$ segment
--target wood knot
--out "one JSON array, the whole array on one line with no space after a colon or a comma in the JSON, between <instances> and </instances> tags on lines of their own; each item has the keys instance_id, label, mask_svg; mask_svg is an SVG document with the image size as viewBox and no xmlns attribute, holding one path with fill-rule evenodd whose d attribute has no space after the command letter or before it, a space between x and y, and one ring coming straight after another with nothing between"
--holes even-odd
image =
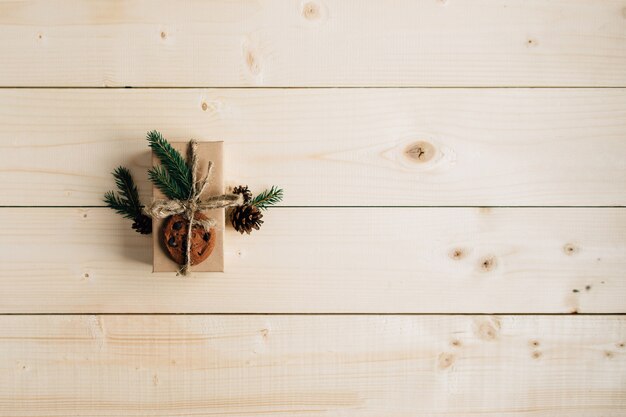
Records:
<instances>
[{"instance_id":1,"label":"wood knot","mask_svg":"<svg viewBox=\"0 0 626 417\"><path fill-rule=\"evenodd\" d=\"M446 369L453 365L454 361L455 361L455 357L453 354L444 352L439 355L438 359L438 363L439 369Z\"/></svg>"},{"instance_id":2,"label":"wood knot","mask_svg":"<svg viewBox=\"0 0 626 417\"><path fill-rule=\"evenodd\" d=\"M500 322L497 318L493 317L488 319L476 322L475 333L477 337L483 340L490 341L495 340L498 336L501 327Z\"/></svg>"},{"instance_id":3,"label":"wood knot","mask_svg":"<svg viewBox=\"0 0 626 417\"><path fill-rule=\"evenodd\" d=\"M246 63L249 69L252 74L257 75L260 73L260 64L258 59L255 54L251 51L247 51L245 55Z\"/></svg>"},{"instance_id":4,"label":"wood knot","mask_svg":"<svg viewBox=\"0 0 626 417\"><path fill-rule=\"evenodd\" d=\"M435 156L436 150L434 146L430 143L423 141L419 141L408 146L404 151L408 158L416 162L423 163L430 161Z\"/></svg>"},{"instance_id":5,"label":"wood knot","mask_svg":"<svg viewBox=\"0 0 626 417\"><path fill-rule=\"evenodd\" d=\"M456 248L451 251L449 255L451 259L456 260L461 260L465 255L464 251L460 248Z\"/></svg>"},{"instance_id":6,"label":"wood knot","mask_svg":"<svg viewBox=\"0 0 626 417\"><path fill-rule=\"evenodd\" d=\"M463 346L461 341L457 339L453 339L450 343L450 345L456 348Z\"/></svg>"},{"instance_id":7,"label":"wood knot","mask_svg":"<svg viewBox=\"0 0 626 417\"><path fill-rule=\"evenodd\" d=\"M533 39L528 39L526 43L527 47L534 47L538 46L538 44L537 40Z\"/></svg>"},{"instance_id":8,"label":"wood knot","mask_svg":"<svg viewBox=\"0 0 626 417\"><path fill-rule=\"evenodd\" d=\"M486 256L488 257L483 258L481 262L480 263L480 269L484 272L488 272L493 270L496 266L496 261L495 257L491 256Z\"/></svg>"},{"instance_id":9,"label":"wood knot","mask_svg":"<svg viewBox=\"0 0 626 417\"><path fill-rule=\"evenodd\" d=\"M563 250L566 255L572 255L579 251L578 250L578 249L574 244L568 243L564 245Z\"/></svg>"},{"instance_id":10,"label":"wood knot","mask_svg":"<svg viewBox=\"0 0 626 417\"><path fill-rule=\"evenodd\" d=\"M208 107L208 104L206 102L202 102L201 107L203 111L207 111Z\"/></svg>"},{"instance_id":11,"label":"wood knot","mask_svg":"<svg viewBox=\"0 0 626 417\"><path fill-rule=\"evenodd\" d=\"M539 359L542 355L543 354L539 351L533 351L532 355L531 355L533 359Z\"/></svg>"},{"instance_id":12,"label":"wood knot","mask_svg":"<svg viewBox=\"0 0 626 417\"><path fill-rule=\"evenodd\" d=\"M604 356L607 358L612 359L614 357L614 353L610 351L608 351L608 350L604 352Z\"/></svg>"},{"instance_id":13,"label":"wood knot","mask_svg":"<svg viewBox=\"0 0 626 417\"><path fill-rule=\"evenodd\" d=\"M165 40L167 37L167 33L163 31L161 31L160 34L161 39Z\"/></svg>"},{"instance_id":14,"label":"wood knot","mask_svg":"<svg viewBox=\"0 0 626 417\"><path fill-rule=\"evenodd\" d=\"M308 20L314 20L319 18L320 16L320 8L316 3L312 2L307 2L303 7L302 13L304 17Z\"/></svg>"},{"instance_id":15,"label":"wood knot","mask_svg":"<svg viewBox=\"0 0 626 417\"><path fill-rule=\"evenodd\" d=\"M540 342L537 340L531 340L529 343L529 344L531 347L535 347L535 348L540 346Z\"/></svg>"}]
</instances>

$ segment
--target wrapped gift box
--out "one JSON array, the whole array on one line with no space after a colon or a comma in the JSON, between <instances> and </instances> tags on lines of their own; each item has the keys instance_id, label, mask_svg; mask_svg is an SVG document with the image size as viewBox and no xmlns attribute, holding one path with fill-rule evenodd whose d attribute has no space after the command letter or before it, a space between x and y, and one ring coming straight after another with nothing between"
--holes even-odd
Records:
<instances>
[{"instance_id":1,"label":"wrapped gift box","mask_svg":"<svg viewBox=\"0 0 626 417\"><path fill-rule=\"evenodd\" d=\"M203 192L202 197L224 194L223 163L223 142L198 142L197 152L199 163L198 179L204 178L209 161L213 161L212 177L209 184ZM224 248L223 244L225 217L225 209L206 210L204 214L216 220L217 225L215 229L216 243L211 255L203 262L192 266L192 272L204 272L213 271L224 272ZM153 220L153 272L174 272L179 270L180 266L170 258L162 240L164 219L154 219ZM183 155L187 157L188 147L188 141L182 142L171 142L171 145ZM153 186L153 196L154 200L165 199L165 197L159 189ZM152 160L153 166L160 164L158 158L153 154Z\"/></svg>"}]
</instances>

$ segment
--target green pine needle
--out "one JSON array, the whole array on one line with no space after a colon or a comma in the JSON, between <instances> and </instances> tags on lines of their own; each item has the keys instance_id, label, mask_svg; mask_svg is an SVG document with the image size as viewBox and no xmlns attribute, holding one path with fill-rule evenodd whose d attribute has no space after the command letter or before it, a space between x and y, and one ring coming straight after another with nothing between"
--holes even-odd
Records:
<instances>
[{"instance_id":1,"label":"green pine needle","mask_svg":"<svg viewBox=\"0 0 626 417\"><path fill-rule=\"evenodd\" d=\"M172 147L168 141L157 131L152 131L148 133L147 138L150 147L161 162L162 166L152 168L149 172L149 178L169 199L187 199L191 195L192 187L192 174L190 168L180 153Z\"/></svg>"},{"instance_id":2,"label":"green pine needle","mask_svg":"<svg viewBox=\"0 0 626 417\"><path fill-rule=\"evenodd\" d=\"M120 166L113 172L116 182L116 184L122 197L129 202L129 204L138 210L140 210L141 206L139 199L139 195L138 190L133 180L130 172L127 168Z\"/></svg>"},{"instance_id":3,"label":"green pine needle","mask_svg":"<svg viewBox=\"0 0 626 417\"><path fill-rule=\"evenodd\" d=\"M117 195L112 191L105 192L104 201L107 206L111 208L126 218L133 219L141 214L142 206L140 202L137 188L128 169L124 167L120 166L113 171L113 175L118 189L119 195Z\"/></svg>"},{"instance_id":4,"label":"green pine needle","mask_svg":"<svg viewBox=\"0 0 626 417\"><path fill-rule=\"evenodd\" d=\"M282 201L283 195L283 189L273 186L268 190L266 190L256 196L250 203L252 205L262 210L266 210L270 206L274 205Z\"/></svg>"},{"instance_id":5,"label":"green pine needle","mask_svg":"<svg viewBox=\"0 0 626 417\"><path fill-rule=\"evenodd\" d=\"M188 190L180 187L180 184L173 180L164 166L156 166L148 170L148 176L150 180L168 199L178 199L182 200L187 199L189 194Z\"/></svg>"}]
</instances>

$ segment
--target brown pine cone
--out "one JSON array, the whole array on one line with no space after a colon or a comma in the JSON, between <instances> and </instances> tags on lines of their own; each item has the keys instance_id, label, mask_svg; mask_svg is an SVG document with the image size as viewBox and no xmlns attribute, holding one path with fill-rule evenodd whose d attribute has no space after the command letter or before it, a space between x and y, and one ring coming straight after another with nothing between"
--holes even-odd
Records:
<instances>
[{"instance_id":1,"label":"brown pine cone","mask_svg":"<svg viewBox=\"0 0 626 417\"><path fill-rule=\"evenodd\" d=\"M264 221L261 220L263 216L261 212L257 207L249 205L242 205L234 208L231 212L230 218L234 229L242 234L245 233L249 234L253 229L258 230Z\"/></svg>"},{"instance_id":2,"label":"brown pine cone","mask_svg":"<svg viewBox=\"0 0 626 417\"><path fill-rule=\"evenodd\" d=\"M252 194L248 187L249 186L238 186L233 189L233 194L241 194L243 197L243 202L244 204L248 204L252 199Z\"/></svg>"},{"instance_id":3,"label":"brown pine cone","mask_svg":"<svg viewBox=\"0 0 626 417\"><path fill-rule=\"evenodd\" d=\"M132 226L133 229L142 234L151 234L152 230L152 219L148 216L143 214L139 214L139 215L135 217Z\"/></svg>"}]
</instances>

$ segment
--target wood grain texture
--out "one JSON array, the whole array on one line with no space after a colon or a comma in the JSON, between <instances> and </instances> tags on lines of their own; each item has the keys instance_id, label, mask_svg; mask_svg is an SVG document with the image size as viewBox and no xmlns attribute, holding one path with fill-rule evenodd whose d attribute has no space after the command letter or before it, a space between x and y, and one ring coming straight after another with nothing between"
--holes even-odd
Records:
<instances>
[{"instance_id":1,"label":"wood grain texture","mask_svg":"<svg viewBox=\"0 0 626 417\"><path fill-rule=\"evenodd\" d=\"M391 313L626 313L626 209L507 209L417 208L274 209L266 214L264 227L252 237L241 236L228 227L225 239L225 273L196 273L188 280L172 273L152 274L150 238L133 233L128 222L106 208L83 209L5 208L0 210L0 265L0 312L5 313L185 313L322 313L326 312Z\"/></svg>"},{"instance_id":2,"label":"wood grain texture","mask_svg":"<svg viewBox=\"0 0 626 417\"><path fill-rule=\"evenodd\" d=\"M0 56L4 57L0 71L0 86L392 86L626 86L626 6L622 0L570 0L566 1L520 0L484 0L468 2L448 0L395 0L392 6L378 0L240 1L236 2L188 0L183 2L126 0L114 1L33 0L0 2Z\"/></svg>"},{"instance_id":3,"label":"wood grain texture","mask_svg":"<svg viewBox=\"0 0 626 417\"><path fill-rule=\"evenodd\" d=\"M393 0L93 1L65 0L0 0L0 271L0 417L278 416L391 417L623 417L626 411L626 209L626 142L626 3L622 0ZM226 230L226 273L197 273L187 280L168 273L152 274L151 238L131 232L130 222L101 207L103 192L114 187L110 173L119 163L132 168L146 202L151 194L145 173L151 162L144 137L150 129L160 129L169 139L225 140L227 185L249 184L255 192L276 183L286 189L285 206L268 212L264 227L250 239ZM472 208L467 206L588 206L584 208ZM561 315L470 315L471 313L584 313ZM611 87L607 88L528 88L524 87ZM455 208L398 206L466 206Z\"/></svg>"},{"instance_id":4,"label":"wood grain texture","mask_svg":"<svg viewBox=\"0 0 626 417\"><path fill-rule=\"evenodd\" d=\"M0 205L102 206L103 192L114 187L111 171L120 163L129 167L137 177L144 199L151 197L145 171L151 163L145 138L146 131L159 128L169 139L225 140L225 177L228 185L248 184L256 191L277 183L286 189L285 205L305 206L388 205L551 205L620 206L626 204L626 89L294 89L132 90L0 89Z\"/></svg>"},{"instance_id":5,"label":"wood grain texture","mask_svg":"<svg viewBox=\"0 0 626 417\"><path fill-rule=\"evenodd\" d=\"M388 316L0 316L0 414L4 416L206 416L344 416L367 417L389 416L564 417L622 417L626 412L626 352L624 346L626 323L625 317L600 317Z\"/></svg>"}]
</instances>

